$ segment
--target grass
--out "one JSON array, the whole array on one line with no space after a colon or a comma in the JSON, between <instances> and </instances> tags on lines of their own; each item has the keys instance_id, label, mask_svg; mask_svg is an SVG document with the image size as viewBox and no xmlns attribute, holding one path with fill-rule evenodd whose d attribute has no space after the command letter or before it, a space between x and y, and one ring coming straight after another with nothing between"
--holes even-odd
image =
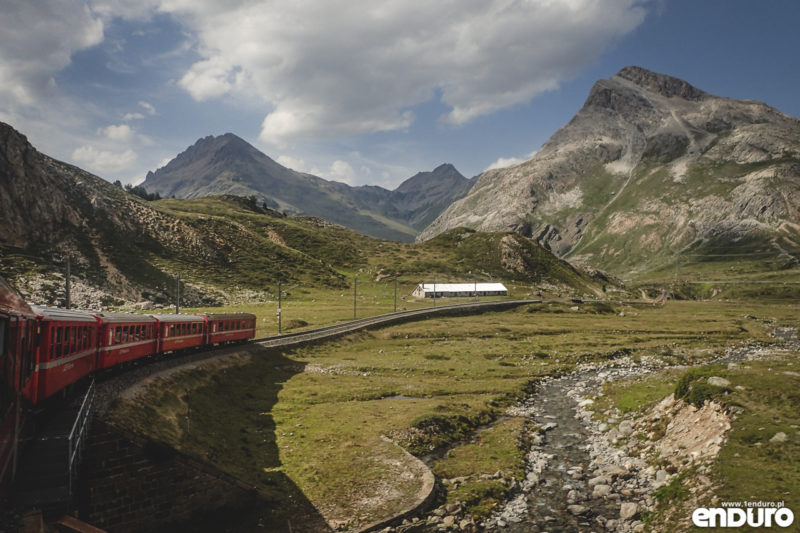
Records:
<instances>
[{"instance_id":1,"label":"grass","mask_svg":"<svg viewBox=\"0 0 800 533\"><path fill-rule=\"evenodd\" d=\"M730 346L753 340L770 342L769 327L794 323L798 306L747 305L719 302L674 302L663 308L583 305L547 304L528 306L512 311L455 318L438 318L350 335L323 344L287 352L250 349L251 360L223 369L199 369L202 379L193 371L133 403L122 403L113 414L121 423L152 433L172 445L208 461L248 481L270 487L273 472L283 475L329 519L347 518L362 524L404 506L414 489L416 481L399 477L404 459L400 449L380 437L388 436L421 455L438 450L445 454L432 465L442 477L463 473L493 473L500 469L517 477L524 454L516 445L522 429L517 419L497 421L506 407L525 395L541 376L565 373L581 363L614 359L621 356L658 355L666 361L690 363L708 360ZM502 496L497 480L476 478L447 496L467 503L473 513L482 515ZM619 394L620 402L631 410L652 401L664 391L663 384L641 383L644 399L639 393ZM162 425L174 427L183 406L184 401L191 412L190 432L154 430ZM171 388L177 399L165 393Z\"/></svg>"},{"instance_id":2,"label":"grass","mask_svg":"<svg viewBox=\"0 0 800 533\"><path fill-rule=\"evenodd\" d=\"M497 504L501 502L510 491L509 485L497 479L487 479L501 472L506 480L510 479L523 480L525 473L524 453L530 445L527 436L530 429L528 421L523 418L503 419L476 433L472 440L449 451L435 465L433 471L436 476L443 479L466 478L456 486L448 485L446 499L448 503L462 502L474 518L485 518Z\"/></svg>"}]
</instances>

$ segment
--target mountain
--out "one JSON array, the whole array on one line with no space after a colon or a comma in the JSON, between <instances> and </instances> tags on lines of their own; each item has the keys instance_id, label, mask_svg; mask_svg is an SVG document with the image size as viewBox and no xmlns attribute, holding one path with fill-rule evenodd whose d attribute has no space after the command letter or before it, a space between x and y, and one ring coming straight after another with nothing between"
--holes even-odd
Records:
<instances>
[{"instance_id":1,"label":"mountain","mask_svg":"<svg viewBox=\"0 0 800 533\"><path fill-rule=\"evenodd\" d=\"M181 200L173 198L150 202L81 169L56 160L36 150L23 135L7 124L0 123L0 274L18 288L30 301L64 306L64 270L70 256L73 305L96 308L141 302L142 306L165 305L171 302L176 275L180 277L182 303L193 306L268 300L279 280L290 286L340 291L348 287L353 275L360 272L376 280L397 274L403 284L414 284L438 273L440 279L517 280L528 286L532 283L576 294L594 293L603 279L594 279L556 258L533 240L514 234L490 234L458 229L422 244L376 240L319 218L290 216L257 204L254 199L228 195ZM401 212L425 217L426 202L408 202L400 206ZM433 172L452 176L454 170L446 165ZM422 179L407 184L412 191ZM441 197L430 194L432 204Z\"/></svg>"},{"instance_id":2,"label":"mountain","mask_svg":"<svg viewBox=\"0 0 800 533\"><path fill-rule=\"evenodd\" d=\"M143 185L148 191L186 199L225 194L241 196L253 196L270 207L291 214L316 216L347 227L366 235L393 240L409 241L455 199L463 197L471 186L471 182L465 178L451 165L443 165L431 172L420 173L403 183L394 191L375 186L352 187L343 183L325 180L316 176L291 170L279 164L236 135L228 133L223 135L202 138L163 167L153 172L149 172Z\"/></svg>"},{"instance_id":3,"label":"mountain","mask_svg":"<svg viewBox=\"0 0 800 533\"><path fill-rule=\"evenodd\" d=\"M546 243L555 253L621 274L656 270L692 256L729 255L735 253L766 254L792 261L790 250L800 249L800 121L759 102L713 96L680 79L629 66L609 79L596 82L581 110L543 145L534 157L521 165L484 172L468 195L450 205L417 239L426 240L453 227L464 226L486 231L513 230Z\"/></svg>"}]
</instances>

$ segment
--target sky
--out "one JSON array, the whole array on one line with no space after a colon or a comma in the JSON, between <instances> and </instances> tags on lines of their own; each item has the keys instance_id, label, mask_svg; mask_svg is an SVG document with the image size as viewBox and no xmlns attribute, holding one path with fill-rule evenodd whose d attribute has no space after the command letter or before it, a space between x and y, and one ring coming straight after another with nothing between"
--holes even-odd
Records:
<instances>
[{"instance_id":1,"label":"sky","mask_svg":"<svg viewBox=\"0 0 800 533\"><path fill-rule=\"evenodd\" d=\"M437 0L53 0L0 0L0 119L21 131L38 150L110 180L136 184L202 137L234 132L286 167L354 185L373 184L392 189L415 174L449 162L468 178L493 168L524 162L581 108L593 84L631 64L679 77L714 95L761 100L787 114L800 118L800 31L800 2L789 0Z\"/></svg>"}]
</instances>

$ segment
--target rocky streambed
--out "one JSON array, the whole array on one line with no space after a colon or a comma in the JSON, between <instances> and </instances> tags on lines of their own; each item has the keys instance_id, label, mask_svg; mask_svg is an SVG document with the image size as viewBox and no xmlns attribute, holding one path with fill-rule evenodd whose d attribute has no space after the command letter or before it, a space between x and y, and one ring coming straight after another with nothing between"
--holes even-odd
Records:
<instances>
[{"instance_id":1,"label":"rocky streambed","mask_svg":"<svg viewBox=\"0 0 800 533\"><path fill-rule=\"evenodd\" d=\"M605 365L588 365L567 376L544 379L525 401L509 410L508 415L529 417L535 426L524 479L520 483L499 471L494 477L512 488L512 498L483 522L473 520L460 503L450 503L435 509L427 515L385 531L497 531L518 533L594 531L635 532L646 530L645 518L655 507L654 493L692 466L697 495L711 489L711 481L706 475L724 443L726 432L731 428L731 413L717 402L708 402L698 409L670 395L636 419L611 408L595 416L594 398L601 392L603 383L642 376L667 367L661 359L648 356L636 362L626 357ZM725 355L708 363L736 364L765 356L774 348L751 345L727 351ZM780 336L794 343L797 337ZM459 480L442 480L446 486Z\"/></svg>"}]
</instances>

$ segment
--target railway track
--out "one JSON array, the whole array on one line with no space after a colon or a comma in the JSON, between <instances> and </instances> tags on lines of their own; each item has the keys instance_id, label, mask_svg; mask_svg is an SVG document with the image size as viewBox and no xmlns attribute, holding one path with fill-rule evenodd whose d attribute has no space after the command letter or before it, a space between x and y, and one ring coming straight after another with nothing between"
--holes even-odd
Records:
<instances>
[{"instance_id":1,"label":"railway track","mask_svg":"<svg viewBox=\"0 0 800 533\"><path fill-rule=\"evenodd\" d=\"M497 310L529 304L543 303L541 299L524 299L522 300L507 300L450 305L403 311L385 314L351 321L340 324L294 333L257 339L250 341L268 347L292 346L325 339L375 326L384 326L429 316L455 314L467 314L491 310Z\"/></svg>"}]
</instances>

